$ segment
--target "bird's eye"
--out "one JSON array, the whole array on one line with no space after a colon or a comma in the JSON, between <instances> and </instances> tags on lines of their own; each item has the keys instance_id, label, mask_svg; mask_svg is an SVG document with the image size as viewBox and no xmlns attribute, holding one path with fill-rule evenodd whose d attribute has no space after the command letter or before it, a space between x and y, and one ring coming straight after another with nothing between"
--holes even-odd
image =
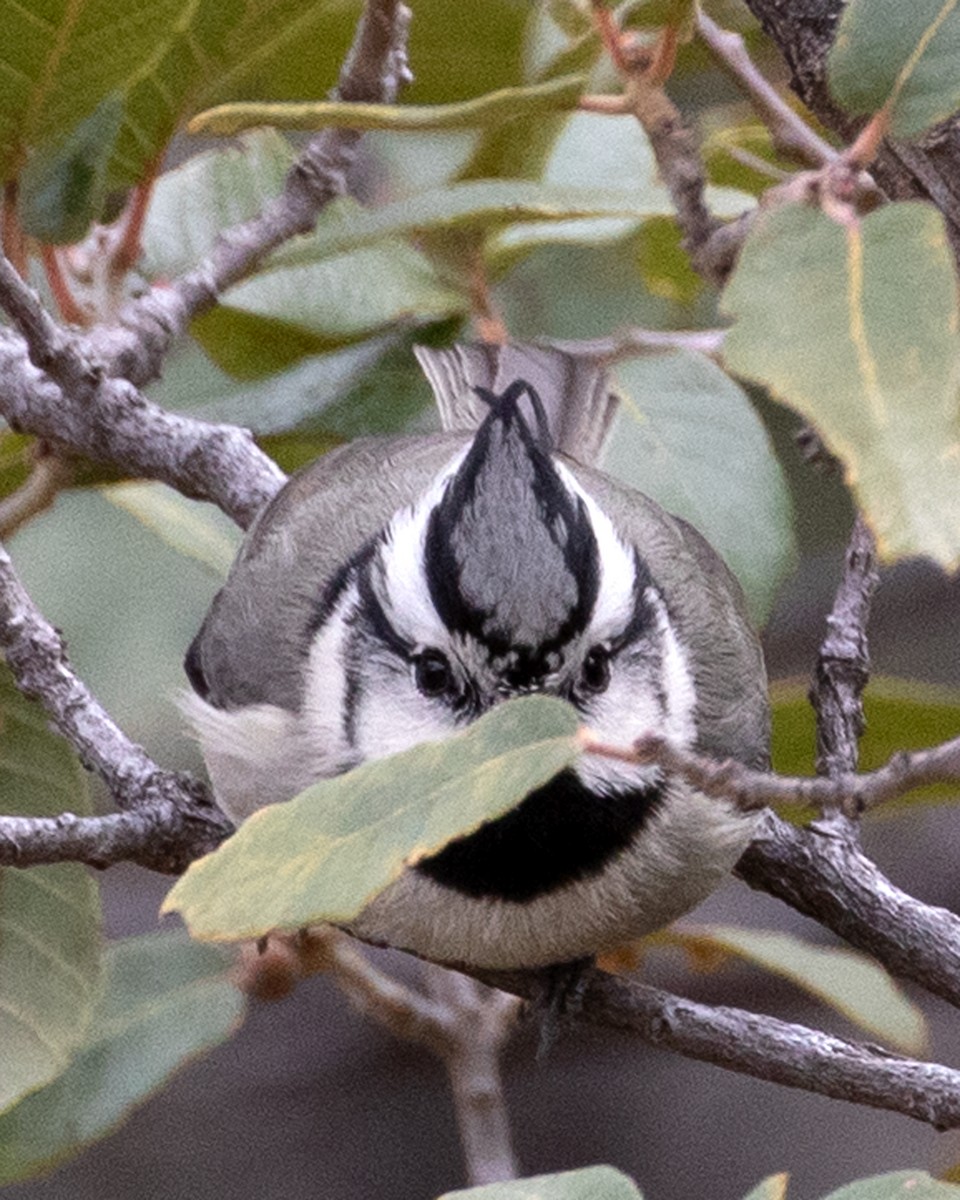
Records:
<instances>
[{"instance_id":1,"label":"bird's eye","mask_svg":"<svg viewBox=\"0 0 960 1200\"><path fill-rule=\"evenodd\" d=\"M452 669L449 662L442 652L431 648L417 655L414 661L414 677L417 688L426 697L438 697L452 690L454 680Z\"/></svg>"},{"instance_id":2,"label":"bird's eye","mask_svg":"<svg viewBox=\"0 0 960 1200\"><path fill-rule=\"evenodd\" d=\"M593 693L600 693L606 690L610 681L610 655L608 650L599 644L589 649L581 670L581 684L584 689Z\"/></svg>"}]
</instances>

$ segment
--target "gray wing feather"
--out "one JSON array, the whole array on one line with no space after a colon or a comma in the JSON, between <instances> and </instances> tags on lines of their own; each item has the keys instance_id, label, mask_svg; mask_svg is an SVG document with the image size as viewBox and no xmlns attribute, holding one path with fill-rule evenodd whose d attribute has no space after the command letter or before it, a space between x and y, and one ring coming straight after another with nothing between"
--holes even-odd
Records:
<instances>
[{"instance_id":1,"label":"gray wing feather","mask_svg":"<svg viewBox=\"0 0 960 1200\"><path fill-rule=\"evenodd\" d=\"M187 671L196 690L215 707L233 709L255 704L271 704L294 711L299 707L312 623L326 589L342 566L351 560L400 508L415 501L467 440L461 436L440 435L358 440L334 450L295 474L258 516L246 538L224 586L217 595L187 656Z\"/></svg>"},{"instance_id":2,"label":"gray wing feather","mask_svg":"<svg viewBox=\"0 0 960 1200\"><path fill-rule=\"evenodd\" d=\"M514 381L522 378L536 390L544 405L555 450L591 467L597 463L620 400L609 388L606 370L596 359L585 358L546 344L503 344L458 344L448 349L434 349L420 346L413 348L434 392L445 431L474 432L488 413L488 407L473 390L478 386L500 394Z\"/></svg>"}]
</instances>

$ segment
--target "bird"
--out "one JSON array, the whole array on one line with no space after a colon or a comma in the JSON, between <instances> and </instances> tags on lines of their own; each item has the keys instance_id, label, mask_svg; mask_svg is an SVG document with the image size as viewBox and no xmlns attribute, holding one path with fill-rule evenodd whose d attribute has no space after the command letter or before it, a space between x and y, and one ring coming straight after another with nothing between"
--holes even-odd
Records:
<instances>
[{"instance_id":1,"label":"bird","mask_svg":"<svg viewBox=\"0 0 960 1200\"><path fill-rule=\"evenodd\" d=\"M238 824L265 804L289 800L312 784L368 761L450 736L504 700L531 693L558 696L572 704L595 737L622 746L651 731L683 748L765 769L769 760L769 709L764 661L740 586L719 555L692 525L603 471L599 463L620 401L602 362L547 343L464 344L414 350L438 402L441 432L354 439L294 474L256 518L186 657L186 714L196 730L218 805ZM408 866L345 927L360 938L450 965L490 970L545 967L580 961L636 941L688 912L726 879L754 833L756 819L658 769L587 754L503 815Z\"/></svg>"}]
</instances>

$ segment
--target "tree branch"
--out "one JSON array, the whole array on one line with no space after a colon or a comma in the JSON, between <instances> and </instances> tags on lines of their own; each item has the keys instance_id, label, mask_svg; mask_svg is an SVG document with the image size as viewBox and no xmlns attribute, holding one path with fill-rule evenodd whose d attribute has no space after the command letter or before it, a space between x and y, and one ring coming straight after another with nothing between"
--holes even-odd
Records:
<instances>
[{"instance_id":1,"label":"tree branch","mask_svg":"<svg viewBox=\"0 0 960 1200\"><path fill-rule=\"evenodd\" d=\"M251 273L270 252L294 236L310 232L322 207L346 191L346 174L355 159L362 131L331 127L313 137L290 170L283 191L253 219L223 234L207 260L169 285L153 288L125 308L114 327L100 327L90 335L90 345L109 373L141 386L157 376L171 343L185 331L191 319L214 306L225 290ZM391 103L402 85L412 79L405 54L410 12L400 0L367 0L351 49L346 58L334 97L348 101Z\"/></svg>"},{"instance_id":2,"label":"tree branch","mask_svg":"<svg viewBox=\"0 0 960 1200\"><path fill-rule=\"evenodd\" d=\"M159 870L183 870L190 860L218 843L233 828L210 800L207 790L189 777L161 770L139 746L128 739L71 669L60 634L40 614L16 574L8 554L0 546L0 648L20 690L41 702L59 733L75 748L84 764L102 778L118 806L131 819L77 818L68 813L56 818L0 818L0 862L23 866L77 858L100 866L126 858L163 864ZM103 844L93 841L96 834L104 836Z\"/></svg>"},{"instance_id":3,"label":"tree branch","mask_svg":"<svg viewBox=\"0 0 960 1200\"><path fill-rule=\"evenodd\" d=\"M517 1177L499 1065L500 1054L518 1013L518 999L488 987L472 977L423 960L424 993L407 986L377 968L347 934L328 926L310 929L291 938L271 937L270 944L281 939L292 953L294 970L301 976L327 970L356 1007L398 1038L424 1045L443 1061L450 1080L469 1182L473 1187ZM252 977L256 979L257 963L248 963Z\"/></svg>"},{"instance_id":4,"label":"tree branch","mask_svg":"<svg viewBox=\"0 0 960 1200\"><path fill-rule=\"evenodd\" d=\"M721 64L745 92L770 132L775 148L813 167L825 166L839 158L839 152L818 135L783 99L752 62L743 39L739 34L722 28L699 9L696 13L697 32Z\"/></svg>"},{"instance_id":5,"label":"tree branch","mask_svg":"<svg viewBox=\"0 0 960 1200\"><path fill-rule=\"evenodd\" d=\"M85 355L84 340L56 331L51 342L45 324L32 325L30 353L46 364L44 370L28 359L23 341L9 330L0 329L0 413L13 429L42 437L53 449L114 466L132 476L161 480L193 498L210 500L245 529L286 478L274 462L257 448L249 431L230 425L217 425L167 412L146 399L129 382L109 378ZM4 258L0 262L0 305L7 309L11 266Z\"/></svg>"},{"instance_id":6,"label":"tree branch","mask_svg":"<svg viewBox=\"0 0 960 1200\"><path fill-rule=\"evenodd\" d=\"M803 1026L733 1008L708 1006L592 969L586 977L581 1018L592 1024L629 1030L650 1044L760 1079L906 1115L941 1129L960 1127L960 1072L941 1065L908 1059L876 1047L843 1040ZM532 998L542 985L536 972L483 972L481 977L496 987Z\"/></svg>"},{"instance_id":7,"label":"tree branch","mask_svg":"<svg viewBox=\"0 0 960 1200\"><path fill-rule=\"evenodd\" d=\"M847 142L852 142L866 121L850 116L837 105L829 92L825 64L844 5L841 0L808 0L803 4L785 4L778 0L746 0L747 5L783 54L791 73L791 87L821 122ZM946 219L955 254L960 258L960 131L951 121L927 133L921 141L908 144L884 141L870 170L886 195L893 199L927 197L938 207Z\"/></svg>"},{"instance_id":8,"label":"tree branch","mask_svg":"<svg viewBox=\"0 0 960 1200\"><path fill-rule=\"evenodd\" d=\"M85 818L66 813L50 818L0 815L0 867L22 867L79 861L100 869L125 861L165 874L181 874L191 861L214 850L234 828L213 804L203 786L188 777L161 774L148 783L151 791L168 790L172 798L155 797L135 810Z\"/></svg>"}]
</instances>

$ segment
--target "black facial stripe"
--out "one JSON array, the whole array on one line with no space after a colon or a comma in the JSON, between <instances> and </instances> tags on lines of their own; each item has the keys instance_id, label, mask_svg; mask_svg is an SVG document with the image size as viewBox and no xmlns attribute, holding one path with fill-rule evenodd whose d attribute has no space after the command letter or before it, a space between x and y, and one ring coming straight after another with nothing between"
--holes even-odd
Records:
<instances>
[{"instance_id":1,"label":"black facial stripe","mask_svg":"<svg viewBox=\"0 0 960 1200\"><path fill-rule=\"evenodd\" d=\"M655 587L648 565L638 552L634 549L633 607L629 621L623 631L609 643L611 654L615 655L634 642L655 623L656 617L655 610L647 594L648 589Z\"/></svg>"},{"instance_id":2,"label":"black facial stripe","mask_svg":"<svg viewBox=\"0 0 960 1200\"><path fill-rule=\"evenodd\" d=\"M616 855L628 847L661 801L660 788L653 786L621 795L599 796L590 791L571 768L526 798L516 809L465 837L451 842L440 852L420 862L416 869L436 882L470 896L523 903L599 873Z\"/></svg>"},{"instance_id":3,"label":"black facial stripe","mask_svg":"<svg viewBox=\"0 0 960 1200\"><path fill-rule=\"evenodd\" d=\"M375 546L375 542L368 542L339 568L327 583L309 617L306 633L305 652L309 652L311 642L316 634L327 622L335 609L348 585L356 575L358 571L372 556Z\"/></svg>"}]
</instances>

